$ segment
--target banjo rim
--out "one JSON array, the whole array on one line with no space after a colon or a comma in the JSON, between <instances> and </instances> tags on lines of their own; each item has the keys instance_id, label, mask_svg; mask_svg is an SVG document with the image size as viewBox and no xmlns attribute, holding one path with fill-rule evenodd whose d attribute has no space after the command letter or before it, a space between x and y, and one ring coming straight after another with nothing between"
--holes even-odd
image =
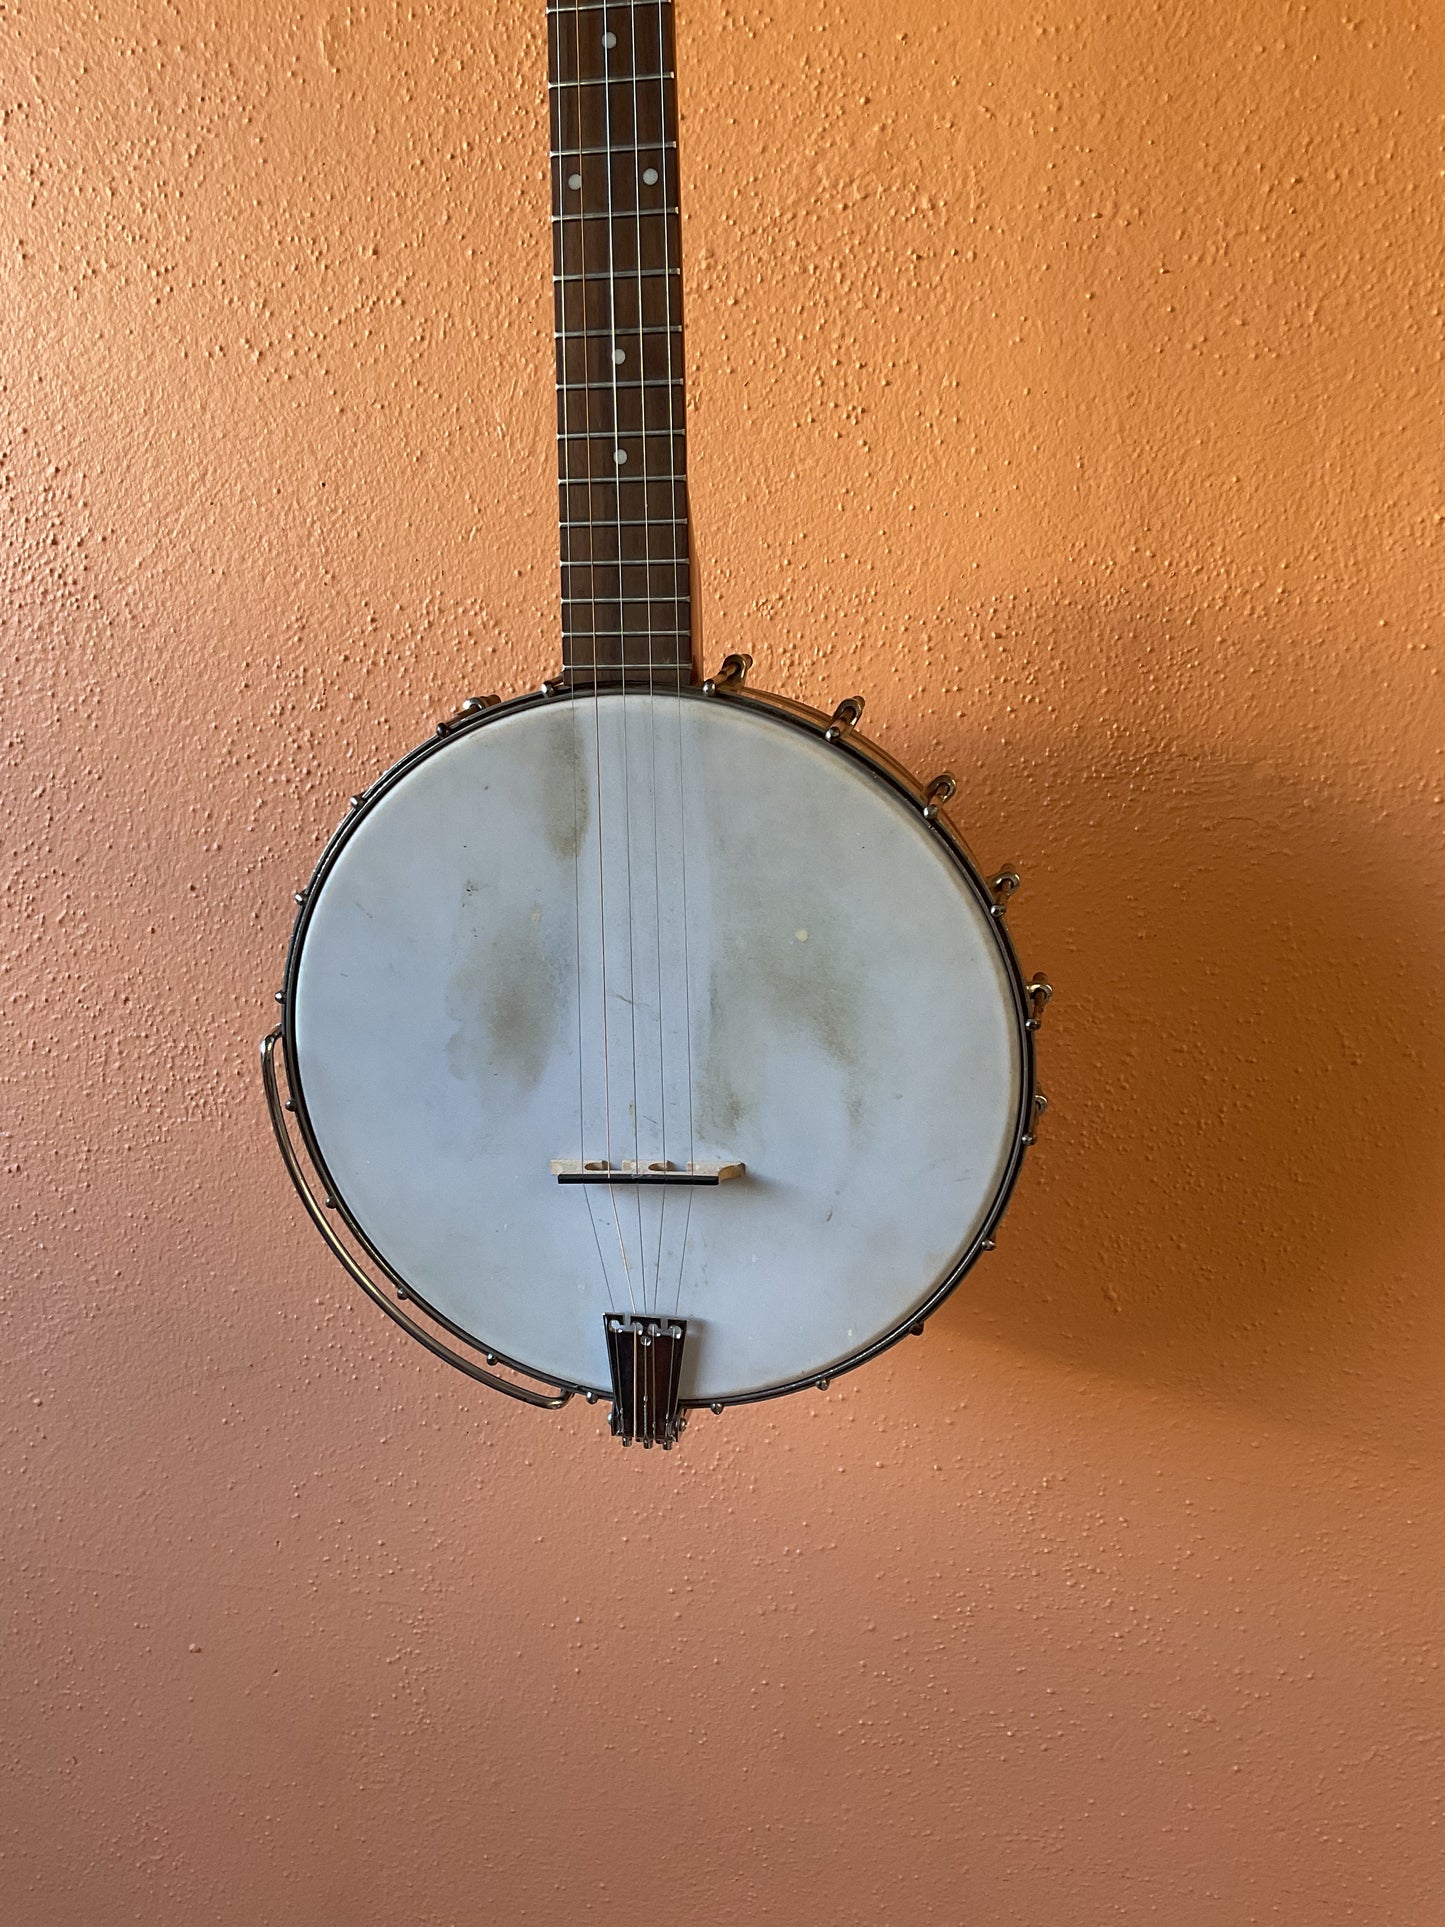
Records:
<instances>
[{"instance_id":1,"label":"banjo rim","mask_svg":"<svg viewBox=\"0 0 1445 1927\"><path fill-rule=\"evenodd\" d=\"M610 1387L554 1376L498 1350L433 1307L387 1260L364 1231L329 1171L309 1114L296 1060L296 1000L301 959L313 910L329 874L355 831L375 806L425 760L495 721L537 708L626 694L619 684L595 690L559 677L513 699L473 699L350 800L350 809L325 844L307 884L295 894L300 904L288 945L277 1030L263 1042L263 1072L271 1118L289 1177L327 1244L376 1304L435 1355L491 1387L535 1405L556 1406L579 1394L590 1403L611 1398ZM942 812L940 796L855 727L861 704L850 698L832 716L786 696L745 686L746 658L730 676L653 692L668 699L744 705L782 727L821 739L907 803L962 877L987 921L1008 988L1019 1053L1019 1099L1007 1161L974 1238L921 1306L913 1307L889 1329L840 1361L776 1384L714 1397L678 1399L678 1408L721 1410L819 1388L871 1361L909 1335L917 1335L985 1252L994 1248L994 1232L1012 1197L1039 1111L1034 1042L1040 1004L1036 987L1026 983L1003 917L1010 892L991 888L964 838ZM552 1398L497 1378L426 1331L403 1307L413 1307L481 1358L561 1394ZM393 1288L397 1303L368 1279L330 1228L332 1216ZM324 1206L312 1191L290 1134L291 1116L322 1190ZM275 1073L273 1049L283 1058L286 1094L283 1100Z\"/></svg>"}]
</instances>

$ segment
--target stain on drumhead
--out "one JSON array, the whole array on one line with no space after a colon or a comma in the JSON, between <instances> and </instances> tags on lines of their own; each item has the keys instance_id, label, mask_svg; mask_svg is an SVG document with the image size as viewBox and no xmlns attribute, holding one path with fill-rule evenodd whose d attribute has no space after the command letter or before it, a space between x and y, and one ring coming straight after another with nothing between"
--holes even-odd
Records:
<instances>
[{"instance_id":1,"label":"stain on drumhead","mask_svg":"<svg viewBox=\"0 0 1445 1927\"><path fill-rule=\"evenodd\" d=\"M585 845L592 814L592 788L589 759L590 737L581 702L569 703L572 730L548 729L535 732L538 746L538 777L541 786L540 811L549 848L564 863L573 863Z\"/></svg>"},{"instance_id":2,"label":"stain on drumhead","mask_svg":"<svg viewBox=\"0 0 1445 1927\"><path fill-rule=\"evenodd\" d=\"M498 913L494 896L469 880L459 905L458 962L447 987L447 1015L457 1026L447 1045L447 1064L453 1076L488 1085L501 1071L522 1091L530 1091L541 1081L557 1034L557 965L549 951L541 904L534 904L526 915Z\"/></svg>"},{"instance_id":3,"label":"stain on drumhead","mask_svg":"<svg viewBox=\"0 0 1445 1927\"><path fill-rule=\"evenodd\" d=\"M698 1083L699 1112L704 1124L725 1139L734 1138L753 1104L762 1097L767 1071L765 1039L779 1031L804 1035L844 1074L846 1107L855 1130L862 1121L866 1093L860 1075L861 989L849 965L836 908L820 895L761 893L735 896L718 922L723 941L710 975L706 1032ZM801 944L796 935L800 904L806 912L809 941Z\"/></svg>"}]
</instances>

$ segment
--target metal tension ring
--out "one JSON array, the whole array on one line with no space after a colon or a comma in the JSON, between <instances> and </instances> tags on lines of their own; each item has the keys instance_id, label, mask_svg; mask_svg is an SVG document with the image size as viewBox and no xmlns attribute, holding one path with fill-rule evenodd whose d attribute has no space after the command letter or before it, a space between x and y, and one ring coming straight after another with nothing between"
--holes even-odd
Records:
<instances>
[{"instance_id":1,"label":"metal tension ring","mask_svg":"<svg viewBox=\"0 0 1445 1927\"><path fill-rule=\"evenodd\" d=\"M1037 1031L1040 1027L1043 1010L1051 999L1053 992L1052 986L1041 973L1036 973L1025 987L1031 1013L1026 1022L1026 1029Z\"/></svg>"},{"instance_id":2,"label":"metal tension ring","mask_svg":"<svg viewBox=\"0 0 1445 1927\"><path fill-rule=\"evenodd\" d=\"M467 697L451 716L438 722L435 730L436 736L444 736L482 712L500 704L501 698L495 694L482 697Z\"/></svg>"},{"instance_id":3,"label":"metal tension ring","mask_svg":"<svg viewBox=\"0 0 1445 1927\"><path fill-rule=\"evenodd\" d=\"M726 656L715 675L705 680L701 686L703 695L711 695L742 687L753 664L752 656L743 652L736 652Z\"/></svg>"},{"instance_id":4,"label":"metal tension ring","mask_svg":"<svg viewBox=\"0 0 1445 1927\"><path fill-rule=\"evenodd\" d=\"M926 821L933 821L939 814L943 806L953 798L957 790L957 781L951 773L945 771L933 779L926 789L922 813Z\"/></svg>"},{"instance_id":5,"label":"metal tension ring","mask_svg":"<svg viewBox=\"0 0 1445 1927\"><path fill-rule=\"evenodd\" d=\"M861 696L850 696L841 701L833 712L830 724L824 731L824 740L832 744L840 740L844 734L856 728L864 711L865 703Z\"/></svg>"}]
</instances>

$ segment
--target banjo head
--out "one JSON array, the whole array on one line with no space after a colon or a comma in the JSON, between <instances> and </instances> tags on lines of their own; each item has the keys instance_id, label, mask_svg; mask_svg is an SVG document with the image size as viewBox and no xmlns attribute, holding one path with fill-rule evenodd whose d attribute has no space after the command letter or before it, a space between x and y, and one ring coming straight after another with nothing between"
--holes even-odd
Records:
<instances>
[{"instance_id":1,"label":"banjo head","mask_svg":"<svg viewBox=\"0 0 1445 1927\"><path fill-rule=\"evenodd\" d=\"M406 1295L462 1338L531 1374L603 1397L609 1389L606 1314L638 1312L686 1320L681 1403L726 1403L785 1392L855 1365L916 1325L958 1283L1002 1212L1027 1143L1034 1097L1029 997L994 902L957 839L900 771L811 711L751 696L631 690L523 700L491 711L419 750L371 788L333 839L303 900L282 992L290 1093L303 1139L343 1222Z\"/></svg>"}]
</instances>

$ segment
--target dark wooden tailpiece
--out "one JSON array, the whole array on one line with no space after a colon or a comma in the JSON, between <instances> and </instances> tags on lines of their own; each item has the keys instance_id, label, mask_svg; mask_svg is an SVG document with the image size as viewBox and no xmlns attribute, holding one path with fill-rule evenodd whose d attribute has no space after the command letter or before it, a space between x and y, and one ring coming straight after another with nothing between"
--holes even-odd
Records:
<instances>
[{"instance_id":1,"label":"dark wooden tailpiece","mask_svg":"<svg viewBox=\"0 0 1445 1927\"><path fill-rule=\"evenodd\" d=\"M572 686L678 687L693 678L685 459L682 312L672 0L555 0L548 10L564 668Z\"/></svg>"},{"instance_id":2,"label":"dark wooden tailpiece","mask_svg":"<svg viewBox=\"0 0 1445 1927\"><path fill-rule=\"evenodd\" d=\"M686 1321L680 1318L609 1313L604 1319L614 1400L610 1417L611 1432L626 1444L636 1441L669 1449L678 1439L687 1421L678 1408L683 1347L686 1335Z\"/></svg>"}]
</instances>

